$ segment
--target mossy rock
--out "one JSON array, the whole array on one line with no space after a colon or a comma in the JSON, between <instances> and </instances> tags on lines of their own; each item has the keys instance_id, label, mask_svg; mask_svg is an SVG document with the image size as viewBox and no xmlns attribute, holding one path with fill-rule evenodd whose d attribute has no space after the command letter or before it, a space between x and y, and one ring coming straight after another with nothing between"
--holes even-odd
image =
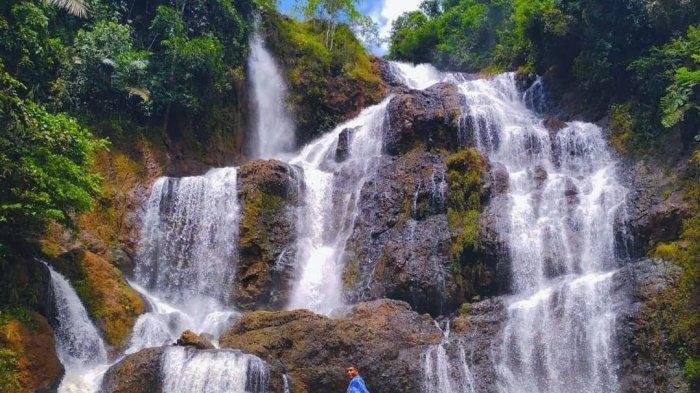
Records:
<instances>
[{"instance_id":1,"label":"mossy rock","mask_svg":"<svg viewBox=\"0 0 700 393\"><path fill-rule=\"evenodd\" d=\"M297 171L292 167L277 160L255 160L242 165L238 172L238 196L240 203L241 215L238 242L239 257L235 284L232 293L237 305L243 309L266 308L281 308L286 302L294 265L288 261L292 261L295 255L297 208L300 198L301 184Z\"/></svg>"},{"instance_id":2,"label":"mossy rock","mask_svg":"<svg viewBox=\"0 0 700 393\"><path fill-rule=\"evenodd\" d=\"M56 354L53 331L44 317L37 313L24 310L20 313L3 311L0 315L0 391L10 393L45 391L51 391L56 389L62 378L64 370Z\"/></svg>"},{"instance_id":3,"label":"mossy rock","mask_svg":"<svg viewBox=\"0 0 700 393\"><path fill-rule=\"evenodd\" d=\"M136 320L145 310L144 302L135 290L129 286L118 269L101 257L91 252L80 249L74 249L54 259L52 263L71 283L82 301L90 316L103 333L108 344L115 347L122 347L126 342Z\"/></svg>"}]
</instances>

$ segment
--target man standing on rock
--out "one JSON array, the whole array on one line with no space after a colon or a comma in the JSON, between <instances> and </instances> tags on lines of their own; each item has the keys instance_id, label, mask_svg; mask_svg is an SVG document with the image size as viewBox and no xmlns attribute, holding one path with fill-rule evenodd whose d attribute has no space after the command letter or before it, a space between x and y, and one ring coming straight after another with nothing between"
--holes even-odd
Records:
<instances>
[{"instance_id":1,"label":"man standing on rock","mask_svg":"<svg viewBox=\"0 0 700 393\"><path fill-rule=\"evenodd\" d=\"M369 393L365 385L364 381L359 375L358 369L354 366L347 367L347 375L350 380L349 387L348 385L347 393Z\"/></svg>"}]
</instances>

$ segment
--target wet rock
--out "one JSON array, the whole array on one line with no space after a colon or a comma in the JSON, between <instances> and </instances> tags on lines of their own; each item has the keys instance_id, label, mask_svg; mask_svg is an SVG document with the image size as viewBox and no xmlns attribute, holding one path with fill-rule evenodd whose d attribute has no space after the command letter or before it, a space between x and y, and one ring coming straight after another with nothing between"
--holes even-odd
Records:
<instances>
[{"instance_id":1,"label":"wet rock","mask_svg":"<svg viewBox=\"0 0 700 393\"><path fill-rule=\"evenodd\" d=\"M496 297L478 302L465 304L461 307L459 315L450 320L451 330L444 347L449 363L457 366L461 365L460 354L464 353L471 372L474 376L475 392L493 392L498 390L494 365L497 361L496 355L501 344L501 334L507 322L507 299L500 297Z\"/></svg>"},{"instance_id":2,"label":"wet rock","mask_svg":"<svg viewBox=\"0 0 700 393\"><path fill-rule=\"evenodd\" d=\"M545 119L543 123L545 127L550 133L550 138L553 139L560 130L566 127L566 123L557 117L555 116L550 116Z\"/></svg>"},{"instance_id":3,"label":"wet rock","mask_svg":"<svg viewBox=\"0 0 700 393\"><path fill-rule=\"evenodd\" d=\"M684 163L670 169L672 176L660 165L650 162L640 161L628 167L624 174L631 193L628 198L627 210L625 215L621 216L617 224L617 243L631 256L636 258L645 255L656 243L676 239L680 231L683 220L689 216L691 211L688 203L684 200L682 185L676 180L686 169L684 160L679 160Z\"/></svg>"},{"instance_id":4,"label":"wet rock","mask_svg":"<svg viewBox=\"0 0 700 393\"><path fill-rule=\"evenodd\" d=\"M580 201L578 196L579 192L578 188L572 179L567 178L565 182L564 194L566 202L569 206L577 205Z\"/></svg>"},{"instance_id":5,"label":"wet rock","mask_svg":"<svg viewBox=\"0 0 700 393\"><path fill-rule=\"evenodd\" d=\"M336 162L342 162L346 160L349 155L350 151L349 151L352 138L356 129L346 128L341 131L339 135L336 149L335 158Z\"/></svg>"},{"instance_id":6,"label":"wet rock","mask_svg":"<svg viewBox=\"0 0 700 393\"><path fill-rule=\"evenodd\" d=\"M489 173L489 193L491 198L507 193L509 186L509 174L505 166L501 163L497 163L491 166L491 169Z\"/></svg>"},{"instance_id":7,"label":"wet rock","mask_svg":"<svg viewBox=\"0 0 700 393\"><path fill-rule=\"evenodd\" d=\"M265 308L278 308L286 304L290 287L296 252L296 239L297 207L300 201L302 189L301 174L293 167L276 160L255 160L242 165L238 171L238 196L241 208L240 229L238 244L239 255L236 278L232 292L233 298L242 309Z\"/></svg>"},{"instance_id":8,"label":"wet rock","mask_svg":"<svg viewBox=\"0 0 700 393\"><path fill-rule=\"evenodd\" d=\"M206 338L202 335L198 335L194 332L190 330L184 330L178 340L177 339L176 345L181 346L190 346L201 350L204 349L215 349L214 345Z\"/></svg>"},{"instance_id":9,"label":"wet rock","mask_svg":"<svg viewBox=\"0 0 700 393\"><path fill-rule=\"evenodd\" d=\"M445 157L441 154L425 152L418 149L399 157L382 157L376 175L366 183L362 190L353 232L346 245L345 269L343 279L348 298L353 302L387 297L405 301L420 312L429 312L434 315L452 310L463 301L462 289L457 282L449 267L451 236L446 214L446 175Z\"/></svg>"},{"instance_id":10,"label":"wet rock","mask_svg":"<svg viewBox=\"0 0 700 393\"><path fill-rule=\"evenodd\" d=\"M539 165L537 165L534 169L532 176L536 183L538 188L541 188L543 184L544 184L548 177L548 174L546 170L543 166Z\"/></svg>"},{"instance_id":11,"label":"wet rock","mask_svg":"<svg viewBox=\"0 0 700 393\"><path fill-rule=\"evenodd\" d=\"M134 259L132 257L127 251L122 248L116 247L112 247L107 250L107 258L110 263L119 269L123 273L128 275L132 275L135 267Z\"/></svg>"},{"instance_id":12,"label":"wet rock","mask_svg":"<svg viewBox=\"0 0 700 393\"><path fill-rule=\"evenodd\" d=\"M482 210L479 217L479 229L476 255L474 255L469 266L469 273L466 277L468 283L467 300L475 296L485 297L506 294L510 292L512 283L511 268L511 261L507 242L503 235L502 227L507 220L508 211L502 207L507 203L507 196L502 195L491 199L488 204Z\"/></svg>"},{"instance_id":13,"label":"wet rock","mask_svg":"<svg viewBox=\"0 0 700 393\"><path fill-rule=\"evenodd\" d=\"M525 91L532 86L536 79L537 75L533 73L529 72L517 72L515 75L515 80L516 86L519 91Z\"/></svg>"},{"instance_id":14,"label":"wet rock","mask_svg":"<svg viewBox=\"0 0 700 393\"><path fill-rule=\"evenodd\" d=\"M39 260L33 250L8 244L6 257L1 261L2 267L0 277L0 305L9 308L18 307L36 310L46 318L50 324L55 324L57 314L49 269ZM31 296L18 296L18 294L31 294Z\"/></svg>"},{"instance_id":15,"label":"wet rock","mask_svg":"<svg viewBox=\"0 0 700 393\"><path fill-rule=\"evenodd\" d=\"M681 270L677 265L667 261L646 259L626 266L618 271L613 278L615 295L613 299L617 304L616 329L616 338L618 357L620 366L619 381L623 392L690 392L691 390L683 376L682 361L674 345L671 329L679 315L674 313L674 299L679 291L678 287Z\"/></svg>"},{"instance_id":16,"label":"wet rock","mask_svg":"<svg viewBox=\"0 0 700 393\"><path fill-rule=\"evenodd\" d=\"M396 155L405 153L418 145L425 145L428 149L436 147L451 148L456 148L461 145L460 136L460 124L461 108L465 100L455 85L448 83L440 83L422 91L413 90L395 96L388 105L388 125L384 139L384 151L391 155Z\"/></svg>"},{"instance_id":17,"label":"wet rock","mask_svg":"<svg viewBox=\"0 0 700 393\"><path fill-rule=\"evenodd\" d=\"M161 391L162 387L161 364L161 359L166 347L158 347L156 348L148 348L127 356L115 365L111 366L104 376L101 387L101 391L107 393L149 393Z\"/></svg>"},{"instance_id":18,"label":"wet rock","mask_svg":"<svg viewBox=\"0 0 700 393\"><path fill-rule=\"evenodd\" d=\"M145 311L145 305L139 294L132 288L128 284L118 269L100 256L80 248L76 248L53 259L51 263L56 269L68 279L76 290L91 317L102 332L109 345L119 348L125 344L139 315Z\"/></svg>"},{"instance_id":19,"label":"wet rock","mask_svg":"<svg viewBox=\"0 0 700 393\"><path fill-rule=\"evenodd\" d=\"M4 316L4 320L0 327L0 350L2 354L2 386L13 392L41 392L56 391L64 374L64 369L56 354L53 330L45 318L39 314L32 312L29 316L29 320L25 321ZM14 360L15 366L10 362Z\"/></svg>"},{"instance_id":20,"label":"wet rock","mask_svg":"<svg viewBox=\"0 0 700 393\"><path fill-rule=\"evenodd\" d=\"M223 348L237 348L261 357L271 365L272 370L271 381L281 381L282 372L289 376L292 391L297 393L343 391L347 384L344 372L346 366L351 363L358 365L370 391L379 393L404 391L412 392L421 390L422 366L422 355L427 345L438 343L442 335L429 316L421 316L411 310L407 303L385 299L356 305L350 309L346 315L333 319L302 310L269 312L261 311L247 313L221 336L220 342Z\"/></svg>"},{"instance_id":21,"label":"wet rock","mask_svg":"<svg viewBox=\"0 0 700 393\"><path fill-rule=\"evenodd\" d=\"M381 78L392 93L404 93L410 90L404 83L404 81L399 77L397 72L392 64L388 61L381 59L377 59L378 68L379 72Z\"/></svg>"}]
</instances>

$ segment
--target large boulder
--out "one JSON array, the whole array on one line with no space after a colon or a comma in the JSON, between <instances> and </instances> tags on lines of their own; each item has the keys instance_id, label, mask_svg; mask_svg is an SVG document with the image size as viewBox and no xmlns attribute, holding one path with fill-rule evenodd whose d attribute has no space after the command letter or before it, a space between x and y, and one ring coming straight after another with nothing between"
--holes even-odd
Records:
<instances>
[{"instance_id":1,"label":"large boulder","mask_svg":"<svg viewBox=\"0 0 700 393\"><path fill-rule=\"evenodd\" d=\"M383 156L375 176L366 182L360 195L358 213L352 234L346 245L345 268L343 279L348 298L352 301L372 300L385 297L406 301L419 312L427 312L437 315L454 310L463 300L463 290L450 266L451 235L446 214L446 196L447 192L445 154L425 152L420 148L398 157Z\"/></svg>"},{"instance_id":2,"label":"large boulder","mask_svg":"<svg viewBox=\"0 0 700 393\"><path fill-rule=\"evenodd\" d=\"M52 265L70 281L91 317L103 333L106 340L111 346L118 347L125 345L138 316L145 311L145 305L139 294L129 286L119 269L98 255L80 248L76 248L55 258L51 261Z\"/></svg>"},{"instance_id":3,"label":"large boulder","mask_svg":"<svg viewBox=\"0 0 700 393\"><path fill-rule=\"evenodd\" d=\"M258 311L245 314L219 339L223 348L237 348L256 355L267 361L271 366L271 382L282 381L282 375L286 374L292 391L296 393L343 391L346 387L345 367L349 364L357 364L371 392L407 392L421 391L422 357L427 346L438 343L442 335L429 316L421 316L411 310L407 303L385 299L356 305L344 316L334 319L314 314L307 310L285 311ZM278 385L273 391L280 390Z\"/></svg>"},{"instance_id":4,"label":"large boulder","mask_svg":"<svg viewBox=\"0 0 700 393\"><path fill-rule=\"evenodd\" d=\"M620 366L619 381L623 392L690 392L691 390L683 376L683 365L674 342L672 329L679 323L677 319L683 317L678 307L678 301L681 269L673 263L661 260L644 259L620 269L613 278L615 295L613 298L617 305L616 332L617 354Z\"/></svg>"},{"instance_id":5,"label":"large boulder","mask_svg":"<svg viewBox=\"0 0 700 393\"><path fill-rule=\"evenodd\" d=\"M56 390L64 374L64 369L56 354L53 330L47 321L42 315L33 312L22 315L6 315L4 310L0 325L0 390L10 393L21 392L47 392Z\"/></svg>"},{"instance_id":6,"label":"large boulder","mask_svg":"<svg viewBox=\"0 0 700 393\"><path fill-rule=\"evenodd\" d=\"M279 308L286 304L290 288L296 254L297 218L298 206L302 191L301 174L293 167L277 160L255 160L242 165L238 171L238 196L241 206L240 231L238 241L239 256L236 279L233 290L233 298L241 309Z\"/></svg>"},{"instance_id":7,"label":"large boulder","mask_svg":"<svg viewBox=\"0 0 700 393\"><path fill-rule=\"evenodd\" d=\"M162 386L161 365L161 359L166 347L159 347L155 348L148 348L127 356L108 370L105 375L102 382L101 391L107 393L149 393L161 391Z\"/></svg>"},{"instance_id":8,"label":"large boulder","mask_svg":"<svg viewBox=\"0 0 700 393\"><path fill-rule=\"evenodd\" d=\"M455 85L450 83L439 83L423 91L413 90L396 95L390 102L387 109L389 125L386 129L384 137L384 151L392 156L404 153L419 145L423 145L429 149L435 147L456 148L465 142L460 136L461 109L464 103L464 99Z\"/></svg>"},{"instance_id":9,"label":"large boulder","mask_svg":"<svg viewBox=\"0 0 700 393\"><path fill-rule=\"evenodd\" d=\"M625 215L621 217L618 226L617 236L620 248L625 250L631 257L636 258L642 257L658 242L668 241L677 238L681 229L683 220L689 216L691 211L690 205L684 200L683 191L683 185L678 180L678 176L686 171L684 162L671 170L674 175L670 176L667 169L657 163L639 161L629 165L623 174L631 192L628 198L627 211Z\"/></svg>"}]
</instances>

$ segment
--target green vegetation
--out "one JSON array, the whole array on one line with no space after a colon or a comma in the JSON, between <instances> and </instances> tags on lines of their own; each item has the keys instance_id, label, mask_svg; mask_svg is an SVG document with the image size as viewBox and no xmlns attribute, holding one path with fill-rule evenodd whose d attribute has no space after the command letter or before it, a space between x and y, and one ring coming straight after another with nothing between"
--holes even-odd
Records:
<instances>
[{"instance_id":1,"label":"green vegetation","mask_svg":"<svg viewBox=\"0 0 700 393\"><path fill-rule=\"evenodd\" d=\"M72 213L87 210L98 191L98 177L89 171L93 154L100 142L93 139L91 134L74 119L64 114L51 114L38 104L30 100L24 99L19 94L25 88L0 67L0 118L4 125L4 131L0 136L0 206L0 239L38 232L49 219L70 225Z\"/></svg>"},{"instance_id":2,"label":"green vegetation","mask_svg":"<svg viewBox=\"0 0 700 393\"><path fill-rule=\"evenodd\" d=\"M274 14L264 17L268 38L267 42L286 72L286 78L289 85L290 103L298 129L298 139L304 141L312 138L330 129L364 107L377 102L383 97L384 89L372 59L348 25L343 24L333 27L330 34L326 22L315 20L302 22Z\"/></svg>"},{"instance_id":3,"label":"green vegetation","mask_svg":"<svg viewBox=\"0 0 700 393\"><path fill-rule=\"evenodd\" d=\"M453 262L461 265L465 256L475 253L478 249L479 217L483 195L483 189L486 163L476 150L470 148L460 150L447 157L447 179L449 186L449 194L447 215L450 226L457 231L457 236L453 239L451 253Z\"/></svg>"},{"instance_id":4,"label":"green vegetation","mask_svg":"<svg viewBox=\"0 0 700 393\"><path fill-rule=\"evenodd\" d=\"M678 0L663 1L633 0L617 1L593 0L425 0L420 11L406 13L393 24L389 57L414 62L432 62L443 68L474 72L513 69L554 75L559 83L565 83L563 91L576 91L581 104L600 113L623 105L636 124L623 139L631 150L653 147L664 133L664 128L675 127L688 142L698 135L698 91L700 52L700 34L697 24L700 14L697 3Z\"/></svg>"}]
</instances>

